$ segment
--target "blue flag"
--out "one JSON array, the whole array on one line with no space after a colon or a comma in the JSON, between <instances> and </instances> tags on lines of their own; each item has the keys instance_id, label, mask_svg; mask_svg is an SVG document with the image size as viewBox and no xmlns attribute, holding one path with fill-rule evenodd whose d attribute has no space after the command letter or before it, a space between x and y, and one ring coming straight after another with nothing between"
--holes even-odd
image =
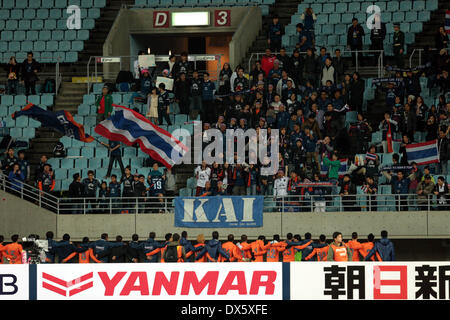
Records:
<instances>
[{"instance_id":1,"label":"blue flag","mask_svg":"<svg viewBox=\"0 0 450 320\"><path fill-rule=\"evenodd\" d=\"M51 128L61 133L66 136L85 142L91 142L95 139L91 136L85 134L83 125L80 124L74 121L73 116L69 112L65 111L60 111L54 112L45 110L33 104L29 104L21 110L12 114L12 118L14 119L23 115L28 116L36 120L41 122L42 126L45 127Z\"/></svg>"}]
</instances>

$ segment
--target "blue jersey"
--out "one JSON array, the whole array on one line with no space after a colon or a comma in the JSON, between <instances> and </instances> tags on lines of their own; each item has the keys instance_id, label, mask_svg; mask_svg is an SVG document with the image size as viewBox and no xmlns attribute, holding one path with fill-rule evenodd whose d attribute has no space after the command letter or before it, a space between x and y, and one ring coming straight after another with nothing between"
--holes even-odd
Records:
<instances>
[{"instance_id":1,"label":"blue jersey","mask_svg":"<svg viewBox=\"0 0 450 320\"><path fill-rule=\"evenodd\" d=\"M154 176L151 176L149 180L150 194L151 195L156 195L162 193L163 193L164 187L164 180L162 176L158 175Z\"/></svg>"},{"instance_id":2,"label":"blue jersey","mask_svg":"<svg viewBox=\"0 0 450 320\"><path fill-rule=\"evenodd\" d=\"M120 197L121 193L121 189L120 184L116 182L117 183L110 182L109 187L109 193L110 197Z\"/></svg>"}]
</instances>

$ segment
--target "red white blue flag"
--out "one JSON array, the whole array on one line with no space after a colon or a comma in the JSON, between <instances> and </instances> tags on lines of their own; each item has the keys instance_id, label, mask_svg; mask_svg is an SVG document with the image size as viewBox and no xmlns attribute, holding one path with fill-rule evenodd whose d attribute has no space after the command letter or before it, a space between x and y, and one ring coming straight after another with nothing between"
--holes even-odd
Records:
<instances>
[{"instance_id":1,"label":"red white blue flag","mask_svg":"<svg viewBox=\"0 0 450 320\"><path fill-rule=\"evenodd\" d=\"M439 163L439 156L437 144L437 140L433 140L426 142L406 145L407 158L409 163L415 162L419 165L424 165L432 163Z\"/></svg>"},{"instance_id":2,"label":"red white blue flag","mask_svg":"<svg viewBox=\"0 0 450 320\"><path fill-rule=\"evenodd\" d=\"M168 132L152 123L142 115L126 107L112 104L116 108L113 115L98 124L94 129L96 133L112 141L119 141L127 145L131 146L138 143L142 151L146 153L154 159L162 163L165 167L170 168L175 165L177 160L182 158L188 150L186 146Z\"/></svg>"}]
</instances>

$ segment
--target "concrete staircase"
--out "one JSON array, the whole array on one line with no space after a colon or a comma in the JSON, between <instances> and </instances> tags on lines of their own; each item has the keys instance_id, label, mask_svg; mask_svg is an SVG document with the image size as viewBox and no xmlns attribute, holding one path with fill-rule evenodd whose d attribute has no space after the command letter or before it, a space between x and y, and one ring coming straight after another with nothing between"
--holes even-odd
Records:
<instances>
[{"instance_id":1,"label":"concrete staircase","mask_svg":"<svg viewBox=\"0 0 450 320\"><path fill-rule=\"evenodd\" d=\"M280 24L284 27L290 23L291 16L297 12L299 2L295 0L277 0L274 4L269 7L269 15L265 17L262 25L262 29L250 48L247 54L241 62L241 64L247 72L252 70L248 70L249 66L248 62L249 62L251 55L255 53L263 53L268 46L267 39L268 27L272 21L272 17L275 13L278 15ZM252 60L253 64L256 60L255 56Z\"/></svg>"}]
</instances>

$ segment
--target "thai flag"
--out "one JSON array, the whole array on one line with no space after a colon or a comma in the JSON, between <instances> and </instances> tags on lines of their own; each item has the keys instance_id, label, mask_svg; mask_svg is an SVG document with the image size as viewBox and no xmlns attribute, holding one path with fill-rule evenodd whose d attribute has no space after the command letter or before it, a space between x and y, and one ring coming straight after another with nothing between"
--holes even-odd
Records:
<instances>
[{"instance_id":1,"label":"thai flag","mask_svg":"<svg viewBox=\"0 0 450 320\"><path fill-rule=\"evenodd\" d=\"M407 158L409 163L415 162L419 165L423 165L433 163L439 163L439 157L437 144L437 140L434 140L426 142L406 145Z\"/></svg>"},{"instance_id":2,"label":"thai flag","mask_svg":"<svg viewBox=\"0 0 450 320\"><path fill-rule=\"evenodd\" d=\"M445 19L445 29L446 33L450 33L450 10L446 10Z\"/></svg>"},{"instance_id":3,"label":"thai flag","mask_svg":"<svg viewBox=\"0 0 450 320\"><path fill-rule=\"evenodd\" d=\"M344 175L348 173L348 167L347 162L348 164L348 159L339 159L341 166L340 166L338 174L339 174L339 177L343 177ZM326 176L327 175L329 170L328 166L324 165L322 161L321 165L321 169L320 173L322 176Z\"/></svg>"},{"instance_id":4,"label":"thai flag","mask_svg":"<svg viewBox=\"0 0 450 320\"><path fill-rule=\"evenodd\" d=\"M164 165L165 167L170 168L176 164L176 160L181 159L188 150L186 146L168 132L153 124L142 115L126 107L112 104L116 109L113 115L98 124L95 128L95 132L112 141L119 141L127 145L131 146L137 142L140 146L141 150Z\"/></svg>"},{"instance_id":5,"label":"thai flag","mask_svg":"<svg viewBox=\"0 0 450 320\"><path fill-rule=\"evenodd\" d=\"M14 119L21 116L27 116L40 122L41 122L42 127L50 128L61 133L66 136L73 138L77 140L89 143L95 139L84 132L84 126L76 122L70 112L61 110L54 112L43 109L31 103L19 111L15 112L10 116Z\"/></svg>"},{"instance_id":6,"label":"thai flag","mask_svg":"<svg viewBox=\"0 0 450 320\"><path fill-rule=\"evenodd\" d=\"M366 160L371 160L375 161L377 156L376 154L370 153L366 153Z\"/></svg>"}]
</instances>

